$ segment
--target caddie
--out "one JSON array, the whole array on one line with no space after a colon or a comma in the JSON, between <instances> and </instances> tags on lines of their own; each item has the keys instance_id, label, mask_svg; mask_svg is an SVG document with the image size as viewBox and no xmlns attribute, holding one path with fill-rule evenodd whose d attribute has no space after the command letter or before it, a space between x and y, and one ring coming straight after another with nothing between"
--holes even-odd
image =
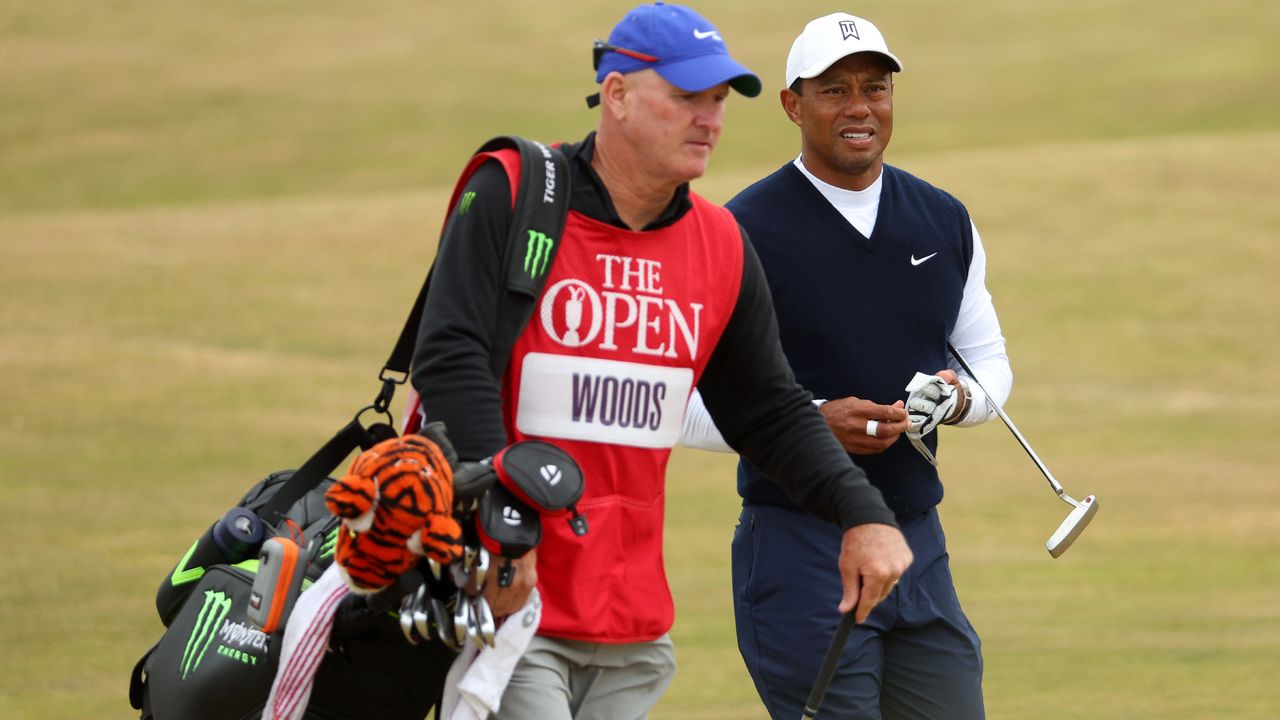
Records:
<instances>
[{"instance_id":1,"label":"caddie","mask_svg":"<svg viewBox=\"0 0 1280 720\"><path fill-rule=\"evenodd\" d=\"M588 100L600 107L597 128L580 142L560 146L571 164L571 204L562 237L529 237L527 271L548 274L531 323L524 329L499 380L490 371L490 354L514 183L504 164L487 163L470 176L461 202L447 220L413 364L412 380L424 403L426 421L444 420L461 460L480 460L511 442L537 437L573 454L586 476L586 491L577 505L590 521L590 533L578 537L563 523L544 523L541 546L516 564L515 581L503 589L490 572L484 592L496 616L513 613L525 603L535 583L544 604L540 629L515 668L495 718L620 720L645 717L674 676L674 652L667 634L675 619L662 556L665 468L678 437L686 401L696 385L728 442L778 483L779 490L831 528L842 548L828 563L842 578L842 588L825 609L867 616L911 563L911 554L884 499L842 449L785 363L764 272L743 231L730 213L690 191L689 182L703 175L721 133L730 90L752 98L761 91L758 77L731 57L719 29L688 7L657 2L633 8L593 50L599 93ZM551 242L557 244L554 263L539 261Z\"/></svg>"}]
</instances>

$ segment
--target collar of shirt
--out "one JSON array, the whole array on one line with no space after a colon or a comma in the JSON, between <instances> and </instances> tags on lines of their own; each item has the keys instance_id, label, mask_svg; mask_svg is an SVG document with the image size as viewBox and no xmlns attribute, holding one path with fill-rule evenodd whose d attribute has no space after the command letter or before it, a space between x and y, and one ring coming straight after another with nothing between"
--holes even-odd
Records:
<instances>
[{"instance_id":1,"label":"collar of shirt","mask_svg":"<svg viewBox=\"0 0 1280 720\"><path fill-rule=\"evenodd\" d=\"M869 187L863 190L850 190L831 185L812 174L805 166L800 156L793 162L797 168L848 222L866 238L870 238L878 213L878 208L884 175L883 171Z\"/></svg>"},{"instance_id":2,"label":"collar of shirt","mask_svg":"<svg viewBox=\"0 0 1280 720\"><path fill-rule=\"evenodd\" d=\"M592 218L623 229L628 229L616 211L606 186L591 166L594 150L595 132L591 132L582 142L573 144L567 143L560 145L559 149L569 158L572 170L573 180L570 208ZM656 220L644 227L644 231L656 230L673 224L692 208L689 185L685 183L679 186L670 203Z\"/></svg>"}]
</instances>

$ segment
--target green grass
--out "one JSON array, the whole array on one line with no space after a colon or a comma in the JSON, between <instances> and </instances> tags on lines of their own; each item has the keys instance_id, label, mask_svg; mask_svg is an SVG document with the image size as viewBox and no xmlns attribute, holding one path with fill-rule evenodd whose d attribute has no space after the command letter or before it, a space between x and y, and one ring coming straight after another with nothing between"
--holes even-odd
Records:
<instances>
[{"instance_id":1,"label":"green grass","mask_svg":"<svg viewBox=\"0 0 1280 720\"><path fill-rule=\"evenodd\" d=\"M572 140L590 128L588 47L628 5L494 3L474 10L436 3L146 3L133 1L93 4L0 2L0 482L4 487L0 603L0 717L47 719L130 717L124 690L131 665L159 634L153 592L182 549L256 479L302 460L377 392L375 377L429 261L452 176L469 150L496 132ZM1280 329L1275 320L1280 143L1279 5L1236 0L1187 7L1148 0L1057 5L996 1L956 5L910 0L855 8L880 23L903 62L891 160L953 192L971 207L989 252L989 277L1017 374L1009 411L1068 491L1102 498L1097 520L1066 557L1051 561L1041 544L1067 511L1000 424L943 432L944 513L960 593L985 642L987 703L992 719L1273 718L1280 710L1280 485L1269 417ZM731 457L679 450L671 462L667 544L680 670L655 719L764 718L734 644L726 552L736 513ZM731 100L727 131L701 192L718 201L795 154L798 140L774 100L786 47L805 20L832 9L819 3L716 3L698 4L766 83L765 97Z\"/></svg>"}]
</instances>

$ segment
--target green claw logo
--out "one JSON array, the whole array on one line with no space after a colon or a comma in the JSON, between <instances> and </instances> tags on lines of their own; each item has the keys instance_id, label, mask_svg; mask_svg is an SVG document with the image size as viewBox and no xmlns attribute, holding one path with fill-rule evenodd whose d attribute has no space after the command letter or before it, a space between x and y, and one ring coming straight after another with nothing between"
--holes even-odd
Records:
<instances>
[{"instance_id":1,"label":"green claw logo","mask_svg":"<svg viewBox=\"0 0 1280 720\"><path fill-rule=\"evenodd\" d=\"M477 194L473 191L469 191L464 194L459 203L458 210L458 214L461 215L466 214L469 210L472 203Z\"/></svg>"},{"instance_id":2,"label":"green claw logo","mask_svg":"<svg viewBox=\"0 0 1280 720\"><path fill-rule=\"evenodd\" d=\"M524 263L524 271L532 278L537 278L547 271L550 255L555 243L555 240L535 230L530 229L526 255Z\"/></svg>"},{"instance_id":3,"label":"green claw logo","mask_svg":"<svg viewBox=\"0 0 1280 720\"><path fill-rule=\"evenodd\" d=\"M197 617L190 637L184 651L180 666L181 678L185 679L197 669L203 657L217 635L231 608L232 598L220 591L206 590L204 604Z\"/></svg>"}]
</instances>

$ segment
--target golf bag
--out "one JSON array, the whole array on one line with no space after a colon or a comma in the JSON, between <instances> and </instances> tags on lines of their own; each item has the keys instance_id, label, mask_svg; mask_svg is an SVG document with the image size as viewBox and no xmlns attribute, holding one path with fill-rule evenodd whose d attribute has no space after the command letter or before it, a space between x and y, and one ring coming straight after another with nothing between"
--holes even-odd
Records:
<instances>
[{"instance_id":1,"label":"golf bag","mask_svg":"<svg viewBox=\"0 0 1280 720\"><path fill-rule=\"evenodd\" d=\"M144 720L248 720L260 716L278 667L283 634L294 600L332 564L340 523L326 508L323 492L336 481L329 475L356 449L367 449L397 434L388 410L397 386L405 383L431 278L429 272L392 352L378 376L382 386L376 398L298 469L276 472L251 487L241 500L196 541L159 586L156 609L166 629L160 639L134 666L128 697ZM349 596L335 617L329 648L317 671L306 717L318 720L420 720L439 704L444 678L457 650L420 633L416 635L392 614L407 595L426 586L429 596L443 598L456 591L447 572L440 579L415 568L379 594ZM502 162L517 190L493 347L493 371L500 378L514 342L528 322L546 277L511 271L522 266L518 248L532 232L559 238L568 209L568 161L554 149L519 138L499 136L481 147L461 175L448 208L452 212L468 179L483 162ZM492 551L514 557L538 544L540 512L557 517L571 512L584 533L587 525L572 506L582 489L582 476L568 456L551 447L571 481L558 497L543 497L517 481L530 473L523 463L547 462L546 447L510 446L491 462L456 468L455 511L472 514L476 520L466 523ZM515 502L529 521L517 529L482 519ZM436 441L452 464L456 461L442 424L412 429ZM544 203L544 188L554 187L556 177L566 189ZM365 424L370 412L381 419ZM496 487L501 500L489 497Z\"/></svg>"}]
</instances>

